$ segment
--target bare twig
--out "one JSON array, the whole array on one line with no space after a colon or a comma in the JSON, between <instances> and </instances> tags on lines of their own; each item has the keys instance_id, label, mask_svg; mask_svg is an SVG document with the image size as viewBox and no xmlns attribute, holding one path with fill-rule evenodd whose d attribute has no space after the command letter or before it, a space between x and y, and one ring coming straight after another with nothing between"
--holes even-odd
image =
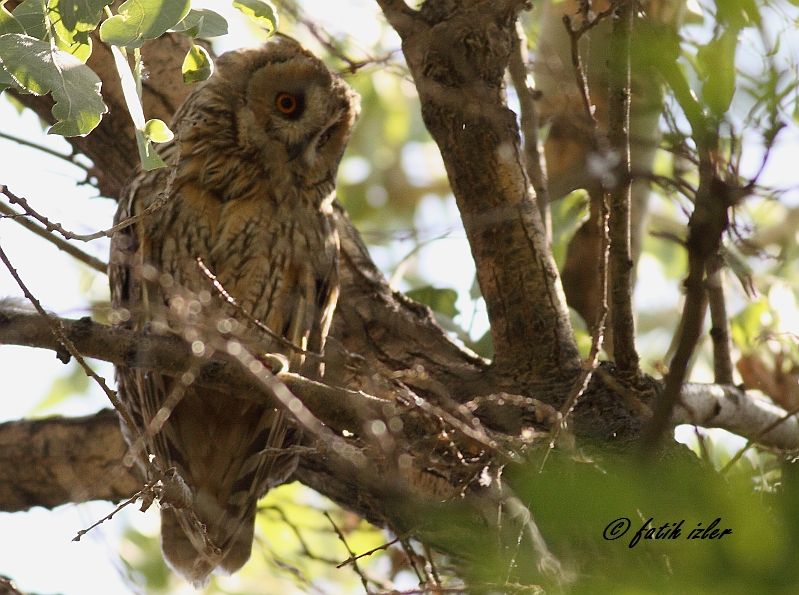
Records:
<instances>
[{"instance_id":1,"label":"bare twig","mask_svg":"<svg viewBox=\"0 0 799 595\"><path fill-rule=\"evenodd\" d=\"M75 358L86 374L94 380L107 396L109 400L125 422L132 431L136 427L126 407L119 399L117 395L106 383L104 379L95 373L72 342L67 336L59 320L49 315L42 306L38 299L30 292L9 260L6 254L0 245L0 258L20 288L42 318L46 321L59 344L64 347L71 356Z\"/></svg>"},{"instance_id":2,"label":"bare twig","mask_svg":"<svg viewBox=\"0 0 799 595\"><path fill-rule=\"evenodd\" d=\"M390 541L357 555L352 554L351 557L337 564L336 568L341 568L347 565L365 557L368 557L377 552L387 550L391 546L399 542L401 538L397 537Z\"/></svg>"},{"instance_id":3,"label":"bare twig","mask_svg":"<svg viewBox=\"0 0 799 595\"><path fill-rule=\"evenodd\" d=\"M592 342L588 358L582 364L582 368L577 378L574 382L560 411L559 422L553 429L549 445L541 464L542 469L561 432L564 427L568 417L587 388L593 374L599 363L599 355L603 346L606 322L608 313L608 270L609 246L608 223L609 213L605 193L600 202L600 212L597 220L600 228L599 233L601 240L599 255L598 270L600 285L598 292L600 296L595 326L592 332Z\"/></svg>"},{"instance_id":4,"label":"bare twig","mask_svg":"<svg viewBox=\"0 0 799 595\"><path fill-rule=\"evenodd\" d=\"M76 153L68 154L62 153L40 144L21 138L16 137L0 131L0 138L14 142L18 144L32 148L52 156L63 160L81 169L89 175L91 174L91 168L77 160Z\"/></svg>"},{"instance_id":5,"label":"bare twig","mask_svg":"<svg viewBox=\"0 0 799 595\"><path fill-rule=\"evenodd\" d=\"M165 191L158 196L145 210L138 214L130 217L107 229L87 234L78 234L65 229L60 223L51 221L45 216L39 213L31 207L27 200L14 194L5 185L0 185L0 193L4 194L12 204L17 204L24 210L25 214L41 223L47 231L60 233L64 238L86 242L105 237L111 237L114 233L131 225L159 209L166 203L169 193Z\"/></svg>"},{"instance_id":6,"label":"bare twig","mask_svg":"<svg viewBox=\"0 0 799 595\"><path fill-rule=\"evenodd\" d=\"M304 354L311 355L317 357L322 357L322 354L305 350L273 331L261 321L256 318L249 312L243 309L236 300L224 287L213 272L206 266L201 257L197 257L196 262L203 273L209 280L218 293L245 318L271 338L277 341L282 345L294 351Z\"/></svg>"},{"instance_id":7,"label":"bare twig","mask_svg":"<svg viewBox=\"0 0 799 595\"><path fill-rule=\"evenodd\" d=\"M571 16L564 15L562 20L569 36L572 64L578 88L585 113L595 128L597 124L595 114L595 110L590 98L590 91L579 48L579 42L583 35L596 26L603 20L611 15L615 9L612 2L609 8L596 14L593 18L586 18L587 14L583 13L583 18L579 26L574 27Z\"/></svg>"},{"instance_id":8,"label":"bare twig","mask_svg":"<svg viewBox=\"0 0 799 595\"><path fill-rule=\"evenodd\" d=\"M524 136L525 169L535 191L537 203L547 230L548 238L551 234L550 225L548 214L550 200L546 167L546 163L539 137L539 117L536 102L540 95L529 83L526 60L527 48L527 40L521 22L517 21L516 26L517 35L514 41L514 50L511 54L508 69L519 100L521 125Z\"/></svg>"},{"instance_id":9,"label":"bare twig","mask_svg":"<svg viewBox=\"0 0 799 595\"><path fill-rule=\"evenodd\" d=\"M19 213L0 201L0 212L2 216L13 220L30 231L55 245L57 247L95 270L104 274L107 272L107 264L95 257L86 253L47 230L33 223L27 219L27 215Z\"/></svg>"},{"instance_id":10,"label":"bare twig","mask_svg":"<svg viewBox=\"0 0 799 595\"><path fill-rule=\"evenodd\" d=\"M357 560L353 551L350 547L344 535L327 511L322 512L330 523L338 537L347 551L350 557L354 571L360 578L366 594L369 595L371 592L369 588L368 580L359 566Z\"/></svg>"},{"instance_id":11,"label":"bare twig","mask_svg":"<svg viewBox=\"0 0 799 595\"><path fill-rule=\"evenodd\" d=\"M710 334L713 344L714 381L719 384L733 384L733 367L731 353L731 344L724 288L724 277L723 260L719 254L707 265L707 278L706 287L711 319L711 327Z\"/></svg>"},{"instance_id":12,"label":"bare twig","mask_svg":"<svg viewBox=\"0 0 799 595\"><path fill-rule=\"evenodd\" d=\"M402 537L399 541L405 553L411 567L415 573L420 585L424 585L426 583L426 579L423 573L418 569L418 560L419 556L414 549L412 544L409 538Z\"/></svg>"},{"instance_id":13,"label":"bare twig","mask_svg":"<svg viewBox=\"0 0 799 595\"><path fill-rule=\"evenodd\" d=\"M375 65L385 65L390 62L397 50L388 52L379 57L367 56L362 59L355 59L349 56L335 37L325 31L303 13L297 2L283 2L280 7L282 12L288 15L296 22L305 27L308 31L329 54L347 65L346 72L353 74L364 67Z\"/></svg>"},{"instance_id":14,"label":"bare twig","mask_svg":"<svg viewBox=\"0 0 799 595\"><path fill-rule=\"evenodd\" d=\"M79 530L72 541L78 542L82 537L93 529L105 522L112 519L116 514L126 507L136 502L141 497L150 494L149 498L153 498L152 493L157 483L161 481L160 475L146 483L141 489L119 505L111 512L87 528Z\"/></svg>"}]
</instances>

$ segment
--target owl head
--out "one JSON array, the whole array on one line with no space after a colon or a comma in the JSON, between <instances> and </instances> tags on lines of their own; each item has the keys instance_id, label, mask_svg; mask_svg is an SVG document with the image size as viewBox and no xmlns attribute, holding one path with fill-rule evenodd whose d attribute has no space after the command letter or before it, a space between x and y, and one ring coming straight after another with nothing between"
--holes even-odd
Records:
<instances>
[{"instance_id":1,"label":"owl head","mask_svg":"<svg viewBox=\"0 0 799 595\"><path fill-rule=\"evenodd\" d=\"M201 137L208 149L217 150L229 156L233 153L248 161L262 165L267 178L289 178L287 182L307 187L333 181L350 132L360 110L358 95L336 74L330 72L324 63L291 38L279 34L261 47L237 50L223 54L217 61L214 74L187 100L187 106L178 115L178 132L183 142L191 142L194 137Z\"/></svg>"}]
</instances>

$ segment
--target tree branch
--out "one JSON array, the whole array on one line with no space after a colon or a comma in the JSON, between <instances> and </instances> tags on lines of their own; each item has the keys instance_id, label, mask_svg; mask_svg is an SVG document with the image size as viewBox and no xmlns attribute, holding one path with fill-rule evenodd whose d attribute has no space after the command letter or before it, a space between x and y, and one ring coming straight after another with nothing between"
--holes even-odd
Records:
<instances>
[{"instance_id":1,"label":"tree branch","mask_svg":"<svg viewBox=\"0 0 799 595\"><path fill-rule=\"evenodd\" d=\"M609 80L608 135L610 149L618 160L612 185L609 190L610 204L609 232L610 240L610 319L613 341L613 357L621 372L635 376L639 374L639 360L635 345L634 317L632 308L633 288L633 262L630 243L631 233L630 216L631 208L630 113L631 84L630 41L634 19L633 0L620 0L615 6L610 48Z\"/></svg>"},{"instance_id":2,"label":"tree branch","mask_svg":"<svg viewBox=\"0 0 799 595\"><path fill-rule=\"evenodd\" d=\"M520 104L520 120L524 138L525 169L534 189L536 202L546 229L548 238L550 237L549 206L550 200L546 167L546 162L539 136L540 120L536 103L541 94L530 85L527 67L527 39L521 22L517 20L516 27L517 34L514 40L514 44L509 63L508 70Z\"/></svg>"},{"instance_id":3,"label":"tree branch","mask_svg":"<svg viewBox=\"0 0 799 595\"><path fill-rule=\"evenodd\" d=\"M707 296L711 318L711 328L710 333L713 345L714 381L719 384L733 385L733 368L731 352L732 348L726 304L723 261L722 256L718 255L707 266Z\"/></svg>"},{"instance_id":4,"label":"tree branch","mask_svg":"<svg viewBox=\"0 0 799 595\"><path fill-rule=\"evenodd\" d=\"M686 423L711 428L721 428L749 439L758 444L792 451L799 447L799 422L795 411L787 412L766 399L748 394L733 386L686 383L681 392L679 404L674 409L671 420L672 424Z\"/></svg>"},{"instance_id":5,"label":"tree branch","mask_svg":"<svg viewBox=\"0 0 799 595\"><path fill-rule=\"evenodd\" d=\"M117 413L109 409L90 416L73 418L54 418L43 420L22 420L0 424L0 508L7 512L23 511L35 506L51 508L70 502L83 502L91 500L119 500L128 497L139 489L141 482L120 464L127 448L122 438Z\"/></svg>"},{"instance_id":6,"label":"tree branch","mask_svg":"<svg viewBox=\"0 0 799 595\"><path fill-rule=\"evenodd\" d=\"M424 2L418 14L424 25L403 36L403 51L420 95L423 120L441 151L475 261L480 287L487 306L495 352L494 367L506 371L513 370L521 382L544 378L574 376L579 361L557 270L547 244L546 235L523 164L518 128L514 114L507 109L503 97L503 77L514 45L516 17L525 2L507 0L499 3L463 2L456 5L433 1ZM391 21L392 9L386 15Z\"/></svg>"}]
</instances>

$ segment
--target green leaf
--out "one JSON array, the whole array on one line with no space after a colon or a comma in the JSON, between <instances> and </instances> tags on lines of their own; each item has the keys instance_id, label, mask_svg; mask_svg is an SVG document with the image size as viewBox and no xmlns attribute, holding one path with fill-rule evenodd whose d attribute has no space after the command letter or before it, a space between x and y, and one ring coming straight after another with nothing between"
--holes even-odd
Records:
<instances>
[{"instance_id":1,"label":"green leaf","mask_svg":"<svg viewBox=\"0 0 799 595\"><path fill-rule=\"evenodd\" d=\"M213 63L207 51L203 47L196 45L192 45L183 62L182 67L183 80L186 84L204 81L209 78L213 71Z\"/></svg>"},{"instance_id":2,"label":"green leaf","mask_svg":"<svg viewBox=\"0 0 799 595\"><path fill-rule=\"evenodd\" d=\"M75 28L66 27L62 12L65 8L61 0L25 0L15 9L13 14L26 33L31 36L43 41L53 39L59 48L85 63L91 53L92 45L88 34L91 29L80 30Z\"/></svg>"},{"instance_id":3,"label":"green leaf","mask_svg":"<svg viewBox=\"0 0 799 595\"><path fill-rule=\"evenodd\" d=\"M273 4L267 0L234 0L233 6L254 21L270 35L277 30L279 22L278 14Z\"/></svg>"},{"instance_id":4,"label":"green leaf","mask_svg":"<svg viewBox=\"0 0 799 595\"><path fill-rule=\"evenodd\" d=\"M167 166L166 164L156 151L151 141L145 136L145 132L137 129L135 133L142 168L146 171L150 171L156 169Z\"/></svg>"},{"instance_id":5,"label":"green leaf","mask_svg":"<svg viewBox=\"0 0 799 595\"><path fill-rule=\"evenodd\" d=\"M764 328L768 328L773 319L769 310L768 301L763 298L758 300L750 302L741 312L731 318L730 322L732 339L737 348L744 349L751 349L755 348Z\"/></svg>"},{"instance_id":6,"label":"green leaf","mask_svg":"<svg viewBox=\"0 0 799 595\"><path fill-rule=\"evenodd\" d=\"M48 37L48 25L46 0L23 0L12 13L14 17L24 29L24 33L39 40L43 40Z\"/></svg>"},{"instance_id":7,"label":"green leaf","mask_svg":"<svg viewBox=\"0 0 799 595\"><path fill-rule=\"evenodd\" d=\"M174 137L173 133L169 128L166 123L159 119L150 119L145 123L144 132L146 138L155 143L162 143L171 141Z\"/></svg>"},{"instance_id":8,"label":"green leaf","mask_svg":"<svg viewBox=\"0 0 799 595\"><path fill-rule=\"evenodd\" d=\"M704 81L702 88L702 98L710 111L717 117L723 116L728 110L734 95L736 78L735 57L737 46L738 30L733 28L724 30L718 38L712 40L698 51L697 59Z\"/></svg>"},{"instance_id":9,"label":"green leaf","mask_svg":"<svg viewBox=\"0 0 799 595\"><path fill-rule=\"evenodd\" d=\"M20 33L24 35L25 31L23 27L5 8L5 4L7 0L2 0L0 3L0 35L11 33Z\"/></svg>"},{"instance_id":10,"label":"green leaf","mask_svg":"<svg viewBox=\"0 0 799 595\"><path fill-rule=\"evenodd\" d=\"M180 22L188 14L190 7L190 0L128 0L119 7L119 13L104 22L100 28L100 37L104 42L123 47L136 48L141 46L148 39L155 39Z\"/></svg>"},{"instance_id":11,"label":"green leaf","mask_svg":"<svg viewBox=\"0 0 799 595\"><path fill-rule=\"evenodd\" d=\"M407 292L407 296L415 300L427 305L434 311L443 314L452 318L459 314L455 304L457 300L457 292L450 288L437 288L430 286L424 286Z\"/></svg>"},{"instance_id":12,"label":"green leaf","mask_svg":"<svg viewBox=\"0 0 799 595\"><path fill-rule=\"evenodd\" d=\"M30 414L36 417L54 412L54 409L72 397L78 397L83 395L88 391L90 384L90 380L81 367L73 362L69 365L69 369L66 375L56 378L53 382L47 395L35 405Z\"/></svg>"},{"instance_id":13,"label":"green leaf","mask_svg":"<svg viewBox=\"0 0 799 595\"><path fill-rule=\"evenodd\" d=\"M57 121L47 132L67 136L84 136L96 127L107 110L100 93L101 81L91 69L71 55L52 47L50 43L22 34L8 34L0 37L0 62L11 75L16 83L37 96L51 92L55 101L52 112Z\"/></svg>"},{"instance_id":14,"label":"green leaf","mask_svg":"<svg viewBox=\"0 0 799 595\"><path fill-rule=\"evenodd\" d=\"M49 0L49 8L48 19L51 23L56 42L59 48L73 55L80 60L85 63L91 54L92 48L92 42L89 36L89 31L66 27L61 11L65 8L61 6L61 0Z\"/></svg>"},{"instance_id":15,"label":"green leaf","mask_svg":"<svg viewBox=\"0 0 799 595\"><path fill-rule=\"evenodd\" d=\"M172 31L184 33L191 37L209 38L228 34L228 24L224 17L213 11L206 9L192 9L183 20L173 27Z\"/></svg>"},{"instance_id":16,"label":"green leaf","mask_svg":"<svg viewBox=\"0 0 799 595\"><path fill-rule=\"evenodd\" d=\"M64 27L69 30L89 32L94 30L99 23L102 15L102 9L106 6L111 4L113 0L57 0L58 12L62 20ZM54 2L51 0L50 5L52 9Z\"/></svg>"}]
</instances>

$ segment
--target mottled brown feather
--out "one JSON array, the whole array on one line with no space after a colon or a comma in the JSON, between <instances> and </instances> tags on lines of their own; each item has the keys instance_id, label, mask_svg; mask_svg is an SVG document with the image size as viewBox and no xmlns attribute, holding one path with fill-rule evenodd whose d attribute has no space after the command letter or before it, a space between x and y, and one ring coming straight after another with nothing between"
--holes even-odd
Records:
<instances>
[{"instance_id":1,"label":"mottled brown feather","mask_svg":"<svg viewBox=\"0 0 799 595\"><path fill-rule=\"evenodd\" d=\"M330 218L336 171L358 109L357 96L322 63L292 40L281 37L259 48L231 52L219 58L214 75L190 95L173 120L176 139L160 150L169 168L137 174L128 185L116 215L117 223L142 212L168 191L164 206L113 236L109 272L113 305L118 323L131 329L165 332L220 348L229 337L220 335L220 320L237 319L239 339L251 348L285 354L291 369L311 376L322 374L318 364L305 363L304 354L257 332L240 311L244 310L293 344L314 352L322 352L338 294L338 239ZM216 567L232 573L246 563L252 546L256 501L270 488L287 480L296 466L296 454L262 452L266 448L284 448L299 441L299 433L287 424L283 412L222 392L205 389L159 373L118 366L117 377L120 396L130 408L137 427L122 429L130 445L144 435L144 447L137 454L143 472L174 468L192 492L189 508L162 506L162 546L167 562L194 584L202 584ZM281 91L303 97L304 112L290 119L276 109L275 97ZM198 257L237 302L240 310L223 301L197 263ZM153 436L147 431L157 413L164 407L169 418Z\"/></svg>"}]
</instances>

